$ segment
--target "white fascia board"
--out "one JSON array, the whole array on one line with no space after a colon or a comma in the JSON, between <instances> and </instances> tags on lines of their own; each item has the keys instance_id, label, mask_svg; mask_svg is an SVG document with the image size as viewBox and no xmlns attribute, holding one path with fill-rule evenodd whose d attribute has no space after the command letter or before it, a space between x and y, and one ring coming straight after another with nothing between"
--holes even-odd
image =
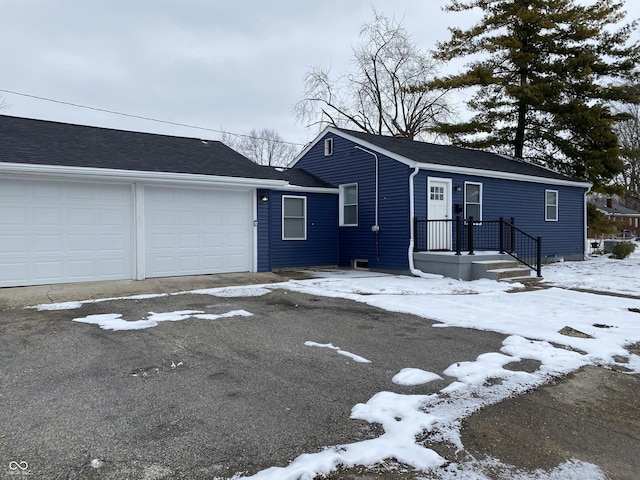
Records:
<instances>
[{"instance_id":1,"label":"white fascia board","mask_svg":"<svg viewBox=\"0 0 640 480\"><path fill-rule=\"evenodd\" d=\"M192 174L165 172L151 172L130 170L107 169L88 167L79 167L10 163L0 163L0 174L11 174L37 176L58 177L68 180L88 180L142 182L148 183L181 185L230 187L245 188L286 188L290 183L283 180L275 180Z\"/></svg>"},{"instance_id":2,"label":"white fascia board","mask_svg":"<svg viewBox=\"0 0 640 480\"><path fill-rule=\"evenodd\" d=\"M298 186L289 184L288 186L277 189L280 190L289 192L306 193L320 193L335 194L339 194L339 188L331 187L310 187Z\"/></svg>"},{"instance_id":3,"label":"white fascia board","mask_svg":"<svg viewBox=\"0 0 640 480\"><path fill-rule=\"evenodd\" d=\"M417 162L350 135L330 127L325 129L348 139L353 142L366 147L413 168L417 167L422 170L429 170L437 172L442 172L485 177L492 178L539 183L587 188L591 188L592 184L588 182L583 182L532 176L513 173L463 167Z\"/></svg>"}]
</instances>

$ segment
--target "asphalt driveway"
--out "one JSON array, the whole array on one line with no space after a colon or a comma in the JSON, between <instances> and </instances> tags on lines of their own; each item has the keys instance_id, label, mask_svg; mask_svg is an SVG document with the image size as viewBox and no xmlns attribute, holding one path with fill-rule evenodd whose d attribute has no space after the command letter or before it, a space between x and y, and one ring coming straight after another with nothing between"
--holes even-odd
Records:
<instances>
[{"instance_id":1,"label":"asphalt driveway","mask_svg":"<svg viewBox=\"0 0 640 480\"><path fill-rule=\"evenodd\" d=\"M381 391L422 394L436 392L448 384L445 380L417 387L397 386L390 379L403 367L414 367L439 373L455 362L475 359L481 353L500 350L504 335L456 328L431 328L431 321L410 315L393 313L350 301L278 290L260 297L228 298L189 294L147 299L109 301L85 304L80 309L48 311L18 308L0 310L0 478L26 472L36 478L59 479L99 478L104 479L208 479L285 464L300 454L314 451L327 446L379 436L381 427L349 418L352 407ZM213 315L242 309L253 314L212 320L194 319L162 323L146 330L112 331L71 320L90 315L118 313L128 320L142 319L150 312L171 312L193 309ZM328 343L372 361L362 364L332 350L305 345L306 341Z\"/></svg>"}]
</instances>

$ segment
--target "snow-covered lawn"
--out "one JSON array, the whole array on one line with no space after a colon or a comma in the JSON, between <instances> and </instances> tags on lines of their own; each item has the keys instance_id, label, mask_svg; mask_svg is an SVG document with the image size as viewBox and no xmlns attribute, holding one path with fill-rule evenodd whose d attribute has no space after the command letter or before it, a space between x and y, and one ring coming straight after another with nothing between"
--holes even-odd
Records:
<instances>
[{"instance_id":1,"label":"snow-covered lawn","mask_svg":"<svg viewBox=\"0 0 640 480\"><path fill-rule=\"evenodd\" d=\"M598 466L571 460L551 471L528 474L494 461L447 464L443 458L418 439L431 432L430 441L446 441L464 450L459 431L461 420L483 406L495 403L586 365L615 365L632 373L640 373L640 357L629 352L628 346L640 341L640 299L609 296L606 292L640 296L640 252L639 248L628 260L617 260L600 257L581 262L558 263L544 268L546 289L510 292L511 285L490 281L462 282L440 278L427 279L351 271L328 271L318 273L318 278L267 285L233 287L195 291L203 295L228 296L262 295L274 289L285 289L321 296L341 297L392 311L409 313L439 321L434 327L443 328L455 326L500 332L508 335L499 352L487 352L472 362L458 362L441 372L425 371L418 365L408 365L389 380L401 385L417 385L448 377L452 381L436 395L406 395L381 391L366 402L353 406L351 418L382 424L384 432L379 438L351 444L328 446L322 451L303 454L286 466L275 466L249 477L259 480L313 479L317 475L330 473L339 467L376 466L391 458L418 472L429 472L442 478L486 479L482 471L489 467L504 472L505 478L532 479L604 479ZM174 321L190 317L210 319L196 311L156 313L140 322L138 328L148 328L158 321ZM78 318L74 320L99 324L103 329L133 328L133 322L125 322L116 314L99 318ZM505 365L525 359L539 360L541 366L533 373L506 369ZM311 348L328 348L355 361L368 362L356 352L346 352L331 344L318 344L309 339L304 343ZM38 306L39 309L78 308L81 302ZM251 315L243 311L233 311L224 316ZM574 291L569 288L599 291L605 294ZM238 474L233 479L245 478Z\"/></svg>"}]
</instances>

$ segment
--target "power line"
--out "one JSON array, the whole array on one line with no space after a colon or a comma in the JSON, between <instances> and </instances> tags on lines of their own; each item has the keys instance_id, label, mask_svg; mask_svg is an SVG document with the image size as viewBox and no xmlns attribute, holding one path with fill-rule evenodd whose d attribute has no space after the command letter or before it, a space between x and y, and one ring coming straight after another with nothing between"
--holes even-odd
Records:
<instances>
[{"instance_id":1,"label":"power line","mask_svg":"<svg viewBox=\"0 0 640 480\"><path fill-rule=\"evenodd\" d=\"M49 98L35 95L18 92L10 90L0 89L0 92L21 96L54 103L80 108L127 117L160 123L189 128L213 132L221 134L227 134L236 136L261 140L267 140L279 143L288 144L296 146L304 146L304 144L270 139L243 134L228 132L220 130L203 127L176 122L131 114L90 106L64 101Z\"/></svg>"}]
</instances>

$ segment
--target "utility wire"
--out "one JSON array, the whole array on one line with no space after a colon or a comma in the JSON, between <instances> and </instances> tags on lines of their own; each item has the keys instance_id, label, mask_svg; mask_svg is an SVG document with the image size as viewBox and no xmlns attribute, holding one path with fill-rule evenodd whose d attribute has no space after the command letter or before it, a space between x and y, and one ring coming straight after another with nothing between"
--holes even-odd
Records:
<instances>
[{"instance_id":1,"label":"utility wire","mask_svg":"<svg viewBox=\"0 0 640 480\"><path fill-rule=\"evenodd\" d=\"M244 134L240 134L214 129L164 120L131 114L95 107L64 101L18 92L4 89L0 89L0 92L21 96L54 103L97 111L117 115L138 119L160 123L189 128L213 132L221 134L227 134L236 136L261 140L266 140L273 141L277 143L288 144L296 146L304 146L304 144L297 143L263 138Z\"/></svg>"}]
</instances>

